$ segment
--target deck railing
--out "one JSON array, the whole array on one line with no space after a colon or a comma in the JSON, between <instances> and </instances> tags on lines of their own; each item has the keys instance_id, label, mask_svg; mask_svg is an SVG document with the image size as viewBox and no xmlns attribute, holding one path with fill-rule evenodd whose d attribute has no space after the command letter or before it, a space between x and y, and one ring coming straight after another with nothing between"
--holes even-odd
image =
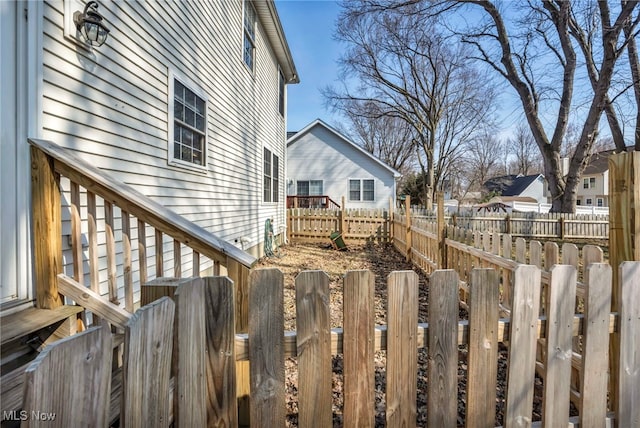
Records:
<instances>
[{"instance_id":1,"label":"deck railing","mask_svg":"<svg viewBox=\"0 0 640 428\"><path fill-rule=\"evenodd\" d=\"M336 209L340 209L341 205L336 202L326 195L309 196L299 195L294 195L292 196L287 196L287 208L316 208L329 209L331 210Z\"/></svg>"},{"instance_id":2,"label":"deck railing","mask_svg":"<svg viewBox=\"0 0 640 428\"><path fill-rule=\"evenodd\" d=\"M61 303L57 290L57 275L64 270L79 283L87 282L93 292L107 296L112 303L117 304L124 298L124 309L133 312L140 286L153 277L181 277L185 272L192 276L200 275L205 260L214 268L209 271L217 275L223 268L236 281L236 285L242 290L243 270L248 270L257 260L238 248L218 238L208 231L163 206L129 186L114 179L68 150L48 141L40 140L29 140L32 146L32 179L35 239L35 264L38 304L42 308L55 307ZM63 264L63 247L67 248L70 257ZM70 236L69 242L64 242L64 236ZM137 255L137 267L132 256ZM63 235L63 222L66 230Z\"/></svg>"},{"instance_id":3,"label":"deck railing","mask_svg":"<svg viewBox=\"0 0 640 428\"><path fill-rule=\"evenodd\" d=\"M160 350L139 348L156 344L126 337L136 309L141 306L143 285L153 280L170 284L182 277L225 274L233 280L234 332L245 332L248 324L247 299L248 274L257 259L156 202L75 155L73 151L59 146L50 141L30 139L34 246L34 278L38 315L43 321L31 328L11 328L16 331L26 333L46 327L66 314L70 325L68 334L75 334L75 314L79 311L59 310L76 306L63 306L64 299L82 307L80 332L89 325L100 326L103 320L111 326L108 340L100 332L105 328L91 329L91 334L82 336L85 343L93 343L100 352L123 345L119 353L114 353L113 368L109 359L109 383L113 379L110 397L101 389L99 394L93 394L103 402L96 409L110 406L99 418L107 414L109 422L118 419L129 421L125 408L136 407L142 394L155 400L157 388L144 392L132 386L131 379L143 372L148 374L134 382L146 382L154 376L152 372L144 372L144 364L153 365L154 361L138 362L122 367L119 355L140 352L157 355ZM21 388L27 366L12 364L13 370L2 377L3 381L11 379L11 388L2 387L2 399L12 407L3 408L3 420L11 418L23 406ZM78 355L63 350L58 354L46 355L60 365L67 355L70 362L77 361ZM248 393L248 384L239 378L237 389L240 397ZM248 377L248 365L239 362L238 375ZM78 388L81 397L87 395L93 381L89 378L89 384ZM11 315L12 325L20 322L21 312ZM75 367L68 367L63 376L76 376ZM162 408L158 415L164 424L169 420ZM100 389L106 385L106 374L101 376ZM84 374L93 375L95 361ZM127 370L142 371L127 376ZM65 417L74 410L64 408ZM26 325L34 324L33 320L24 319ZM148 326L151 337L155 334L152 326ZM31 317L32 311L25 311L23 315ZM123 395L130 398L129 402L122 401ZM169 327L161 326L166 335Z\"/></svg>"}]
</instances>

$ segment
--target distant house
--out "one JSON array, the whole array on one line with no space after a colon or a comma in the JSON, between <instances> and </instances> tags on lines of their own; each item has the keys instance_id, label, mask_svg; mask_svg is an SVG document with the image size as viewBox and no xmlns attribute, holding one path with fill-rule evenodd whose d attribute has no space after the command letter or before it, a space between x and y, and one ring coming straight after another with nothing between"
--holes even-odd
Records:
<instances>
[{"instance_id":1,"label":"distant house","mask_svg":"<svg viewBox=\"0 0 640 428\"><path fill-rule=\"evenodd\" d=\"M580 206L588 206L609 207L608 183L609 179L608 157L615 152L612 150L592 154L588 165L586 166L577 189L577 199L576 204Z\"/></svg>"},{"instance_id":2,"label":"distant house","mask_svg":"<svg viewBox=\"0 0 640 428\"><path fill-rule=\"evenodd\" d=\"M542 174L535 174L526 176L520 175L510 175L495 177L485 182L483 186L487 193L493 193L494 195L501 196L504 201L505 197L512 198L519 198L521 202L530 202L547 203L546 190L546 180Z\"/></svg>"},{"instance_id":3,"label":"distant house","mask_svg":"<svg viewBox=\"0 0 640 428\"><path fill-rule=\"evenodd\" d=\"M322 121L318 119L290 137L287 143L287 192L288 196L326 196L340 205L344 196L346 208L385 208L389 206L390 198L395 201L396 191L396 179L400 177L399 173L350 140L345 136Z\"/></svg>"}]
</instances>

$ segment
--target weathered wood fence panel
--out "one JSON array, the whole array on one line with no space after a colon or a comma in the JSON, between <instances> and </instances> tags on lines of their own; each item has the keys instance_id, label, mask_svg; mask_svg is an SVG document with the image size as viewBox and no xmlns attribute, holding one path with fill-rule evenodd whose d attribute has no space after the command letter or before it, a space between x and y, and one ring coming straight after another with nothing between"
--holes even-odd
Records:
<instances>
[{"instance_id":1,"label":"weathered wood fence panel","mask_svg":"<svg viewBox=\"0 0 640 428\"><path fill-rule=\"evenodd\" d=\"M373 427L375 423L375 414L370 410L375 396L374 349L374 326L375 322L374 299L375 279L373 273L369 271L351 271L346 274L343 283L344 352L344 426Z\"/></svg>"},{"instance_id":2,"label":"weathered wood fence panel","mask_svg":"<svg viewBox=\"0 0 640 428\"><path fill-rule=\"evenodd\" d=\"M466 426L471 427L481 426L486 427L495 426L495 412L498 356L498 343L497 336L499 312L497 309L499 305L499 279L496 271L489 269L477 269L472 272L470 285L469 322L470 329L469 336L468 374L467 391L467 409Z\"/></svg>"},{"instance_id":3,"label":"weathered wood fence panel","mask_svg":"<svg viewBox=\"0 0 640 428\"><path fill-rule=\"evenodd\" d=\"M623 262L620 266L620 302L619 311L620 315L619 338L620 347L619 355L618 404L617 413L619 426L640 426L640 377L640 262Z\"/></svg>"},{"instance_id":4,"label":"weathered wood fence panel","mask_svg":"<svg viewBox=\"0 0 640 428\"><path fill-rule=\"evenodd\" d=\"M206 379L206 313L204 305L205 299L205 292L204 281L199 278L195 278L185 284L180 285L175 294L175 298L177 302L175 327L176 347L173 364L176 378L176 398L174 402L174 420L178 427L205 426L207 418L206 403L207 384ZM184 349L191 352L179 352Z\"/></svg>"},{"instance_id":5,"label":"weathered wood fence panel","mask_svg":"<svg viewBox=\"0 0 640 428\"><path fill-rule=\"evenodd\" d=\"M83 332L56 342L46 348L26 369L23 405L27 418L22 423L22 427L56 427L91 426L102 427L107 426L108 405L111 381L112 337L107 323L99 327L94 327Z\"/></svg>"},{"instance_id":6,"label":"weathered wood fence panel","mask_svg":"<svg viewBox=\"0 0 640 428\"><path fill-rule=\"evenodd\" d=\"M458 274L454 271L436 271L430 277L429 308L429 318L428 377L430 381L430 387L427 406L428 412L428 426L433 428L455 426L457 425L457 400L452 400L451 397L457 397L458 342L457 337L458 311L458 293L457 286L451 286L458 283Z\"/></svg>"},{"instance_id":7,"label":"weathered wood fence panel","mask_svg":"<svg viewBox=\"0 0 640 428\"><path fill-rule=\"evenodd\" d=\"M414 271L392 272L388 279L388 306L387 317L388 321L387 340L387 367L386 412L387 426L396 427L402 427L415 426L417 413L416 406L417 380L417 338L413 326L417 325L418 319L418 276Z\"/></svg>"},{"instance_id":8,"label":"weathered wood fence panel","mask_svg":"<svg viewBox=\"0 0 640 428\"><path fill-rule=\"evenodd\" d=\"M173 341L173 332L175 305L173 301L166 296L136 311L130 319L125 329L121 423L124 427L151 426L163 427L170 425L170 411L172 407L169 397L169 383L171 371L171 360Z\"/></svg>"},{"instance_id":9,"label":"weathered wood fence panel","mask_svg":"<svg viewBox=\"0 0 640 428\"><path fill-rule=\"evenodd\" d=\"M249 326L248 330L251 340L249 350L250 362L251 408L250 415L251 425L257 427L280 427L285 425L285 400L284 351L283 347L284 325L283 298L284 278L282 273L276 269L262 269L251 272L249 282Z\"/></svg>"},{"instance_id":10,"label":"weathered wood fence panel","mask_svg":"<svg viewBox=\"0 0 640 428\"><path fill-rule=\"evenodd\" d=\"M514 285L512 295L511 312L509 359L507 378L508 386L508 393L506 398L505 421L505 426L523 427L530 426L532 419L536 357L537 334L536 328L539 311L541 288L541 278L540 271L537 267L529 265L519 265L514 272Z\"/></svg>"},{"instance_id":11,"label":"weathered wood fence panel","mask_svg":"<svg viewBox=\"0 0 640 428\"><path fill-rule=\"evenodd\" d=\"M238 425L238 410L236 397L235 334L236 321L235 316L236 311L235 304L235 284L228 277L208 277L203 279L205 283L205 297L204 304L205 310L207 361L206 375L207 379L207 426L220 427L233 427Z\"/></svg>"},{"instance_id":12,"label":"weathered wood fence panel","mask_svg":"<svg viewBox=\"0 0 640 428\"><path fill-rule=\"evenodd\" d=\"M555 265L551 272L551 283L549 287L549 298L547 318L545 376L544 388L543 421L544 426L553 426L554 421L569 420L569 407L572 346L572 325L570 321L573 317L574 311L577 275L576 270L573 266Z\"/></svg>"},{"instance_id":13,"label":"weathered wood fence panel","mask_svg":"<svg viewBox=\"0 0 640 428\"><path fill-rule=\"evenodd\" d=\"M299 274L296 280L296 315L297 337L299 404L299 427L332 426L332 369L331 354L329 277L323 271L307 271Z\"/></svg>"},{"instance_id":14,"label":"weathered wood fence panel","mask_svg":"<svg viewBox=\"0 0 640 428\"><path fill-rule=\"evenodd\" d=\"M171 421L169 397L181 402L180 393L195 399L176 412L176 425L183 421L184 411L192 404L202 422L205 407L209 426L237 426L233 380L234 360L251 360L251 426L285 426L284 356L299 358L299 425L331 426L333 392L330 385L330 356L344 353L344 426L374 426L376 407L374 391L374 351L386 350L387 425L415 424L416 397L417 349L427 347L428 391L427 396L428 426L455 426L461 417L470 426L492 426L495 420L498 342L508 347L505 426L530 426L533 419L532 408L537 340L547 343L542 397L544 425L563 426L570 420L568 410L573 338L582 334L581 376L577 392L582 399L578 412L583 424L602 425L607 409L607 345L617 319L621 353L609 357L618 360L621 370L614 381L621 399L614 413L621 426L638 426L640 389L638 352L640 308L640 261L621 265L620 314L611 314L608 309L611 296L611 268L602 264L591 265L586 274L584 317L573 313L578 282L574 265L555 265L550 275L547 317L539 318L540 291L544 278L538 267L518 264L514 267L510 319L499 319L497 270L476 269L469 272L469 320L458 320L458 274L452 270L436 270L429 278L429 323L417 324L417 278L414 272L393 272L388 279L389 326L374 326L374 277L370 271L347 272L344 282L344 328L329 330L327 276L321 272L302 272L296 281L299 332L283 332L283 274L276 269L253 270L249 283L249 334L234 334L234 286L227 278L207 278L178 293L178 333L190 328L177 351L192 364L202 360L202 347L206 349L209 400L202 400L204 369L178 370L175 382L169 382L173 303L165 297L139 310L126 325L122 425L131 426L151 420L155 426L167 426ZM459 344L469 348L466 414L460 414L458 408ZM52 370L67 374L81 362L57 358ZM110 375L111 345L103 345L104 365ZM93 406L93 395L82 388L81 406ZM59 393L55 388L37 388L46 400ZM106 412L110 400L105 398L97 413ZM192 315L182 313L183 307L195 308ZM67 340L82 342L81 334ZM61 382L72 386L68 375ZM87 355L75 350L83 362ZM74 416L86 414L72 409Z\"/></svg>"},{"instance_id":15,"label":"weathered wood fence panel","mask_svg":"<svg viewBox=\"0 0 640 428\"><path fill-rule=\"evenodd\" d=\"M384 242L391 242L392 231L389 211L380 209L312 209L294 208L287 210L287 236L290 242L329 242L332 233L340 233L347 244L369 241Z\"/></svg>"}]
</instances>

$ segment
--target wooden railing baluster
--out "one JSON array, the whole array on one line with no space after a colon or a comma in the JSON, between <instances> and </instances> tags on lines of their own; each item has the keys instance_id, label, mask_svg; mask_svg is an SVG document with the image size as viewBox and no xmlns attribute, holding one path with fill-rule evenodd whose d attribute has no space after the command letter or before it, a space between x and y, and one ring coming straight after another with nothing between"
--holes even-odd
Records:
<instances>
[{"instance_id":1,"label":"wooden railing baluster","mask_svg":"<svg viewBox=\"0 0 640 428\"><path fill-rule=\"evenodd\" d=\"M133 312L134 308L133 285L132 259L131 246L131 236L130 217L129 213L125 211L121 211L122 223L123 251L123 270L124 282L125 304L125 309L130 312Z\"/></svg>"},{"instance_id":2,"label":"wooden railing baluster","mask_svg":"<svg viewBox=\"0 0 640 428\"><path fill-rule=\"evenodd\" d=\"M139 218L137 222L138 228L138 257L139 261L140 283L142 284L146 283L148 279L147 270L147 256L146 233L146 223Z\"/></svg>"},{"instance_id":3,"label":"wooden railing baluster","mask_svg":"<svg viewBox=\"0 0 640 428\"><path fill-rule=\"evenodd\" d=\"M89 255L90 287L93 292L100 294L99 280L98 261L97 225L97 219L96 196L93 192L87 191L87 211L88 233ZM93 324L97 325L100 321L99 317L94 314L93 317Z\"/></svg>"},{"instance_id":4,"label":"wooden railing baluster","mask_svg":"<svg viewBox=\"0 0 640 428\"><path fill-rule=\"evenodd\" d=\"M163 248L163 234L159 229L155 229L155 247L156 269L156 278L162 277L164 276L163 253L164 253Z\"/></svg>"},{"instance_id":5,"label":"wooden railing baluster","mask_svg":"<svg viewBox=\"0 0 640 428\"><path fill-rule=\"evenodd\" d=\"M179 278L182 276L182 266L181 253L181 243L177 240L174 239L173 243L174 263L174 277Z\"/></svg>"},{"instance_id":6,"label":"wooden railing baluster","mask_svg":"<svg viewBox=\"0 0 640 428\"><path fill-rule=\"evenodd\" d=\"M117 295L116 266L115 245L114 222L113 204L105 200L104 202L105 220L106 249L107 261L107 270L109 297L110 301L115 304L119 304Z\"/></svg>"}]
</instances>

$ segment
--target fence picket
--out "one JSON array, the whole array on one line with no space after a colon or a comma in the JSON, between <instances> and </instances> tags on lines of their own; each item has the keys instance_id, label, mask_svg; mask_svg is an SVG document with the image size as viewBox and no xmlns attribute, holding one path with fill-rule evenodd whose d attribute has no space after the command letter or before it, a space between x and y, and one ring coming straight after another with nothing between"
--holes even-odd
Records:
<instances>
[{"instance_id":1,"label":"fence picket","mask_svg":"<svg viewBox=\"0 0 640 428\"><path fill-rule=\"evenodd\" d=\"M375 321L374 300L375 277L372 272L363 270L346 272L343 283L344 293L343 300L344 328L344 425L356 427L373 427L375 423L375 415L371 410L374 405L375 398L374 357L374 325Z\"/></svg>"},{"instance_id":2,"label":"fence picket","mask_svg":"<svg viewBox=\"0 0 640 428\"><path fill-rule=\"evenodd\" d=\"M457 422L457 400L452 400L451 397L457 397L457 372L458 358L457 335L458 313L458 274L451 270L436 271L430 276L429 309L428 377L430 381L427 407L428 415L428 426L434 428L456 426Z\"/></svg>"},{"instance_id":3,"label":"fence picket","mask_svg":"<svg viewBox=\"0 0 640 428\"><path fill-rule=\"evenodd\" d=\"M218 426L233 427L238 425L238 414L236 394L235 334L235 284L228 277L205 277L204 299L206 331L207 357L206 377L207 381L207 426Z\"/></svg>"},{"instance_id":4,"label":"fence picket","mask_svg":"<svg viewBox=\"0 0 640 428\"><path fill-rule=\"evenodd\" d=\"M620 304L619 308L620 320L619 331L620 339L618 393L618 407L617 412L618 426L636 427L640 425L640 374L640 356L638 351L640 347L640 262L623 262L619 269L619 276L621 280L620 291Z\"/></svg>"},{"instance_id":5,"label":"fence picket","mask_svg":"<svg viewBox=\"0 0 640 428\"><path fill-rule=\"evenodd\" d=\"M388 322L387 335L387 367L386 414L387 426L394 427L400 427L415 426L417 412L416 405L417 383L417 344L416 327L418 320L418 275L412 271L399 271L390 273L388 280L388 303L387 318Z\"/></svg>"},{"instance_id":6,"label":"fence picket","mask_svg":"<svg viewBox=\"0 0 640 428\"><path fill-rule=\"evenodd\" d=\"M498 342L497 337L499 293L499 280L497 272L493 269L474 269L471 273L471 278L469 306L469 338L468 379L473 379L472 383L467 381L467 400L466 427L490 427L495 425L495 412L497 373L497 354Z\"/></svg>"},{"instance_id":7,"label":"fence picket","mask_svg":"<svg viewBox=\"0 0 640 428\"><path fill-rule=\"evenodd\" d=\"M537 337L536 330L539 311L541 288L541 273L538 267L530 265L519 265L514 272L514 278L513 299L509 340L509 359L507 379L509 386L507 392L505 416L505 427L531 426L532 417Z\"/></svg>"},{"instance_id":8,"label":"fence picket","mask_svg":"<svg viewBox=\"0 0 640 428\"><path fill-rule=\"evenodd\" d=\"M111 381L112 340L110 331L106 322L99 327L93 327L85 331L56 342L45 348L27 368L25 373L23 410L28 417L22 422L21 427L58 427L91 426L101 427L108 426L108 406ZM54 419L41 421L31 416L36 412L44 412L48 415L53 415Z\"/></svg>"},{"instance_id":9,"label":"fence picket","mask_svg":"<svg viewBox=\"0 0 640 428\"><path fill-rule=\"evenodd\" d=\"M121 424L126 427L151 426L158 427L169 426L169 410L171 406L169 399L169 382L170 378L175 304L169 297L163 297L139 309L128 322L125 328L125 335L122 398Z\"/></svg>"},{"instance_id":10,"label":"fence picket","mask_svg":"<svg viewBox=\"0 0 640 428\"><path fill-rule=\"evenodd\" d=\"M526 240L523 238L517 238L515 242L515 248L516 246L515 255L515 260L519 263L526 263ZM533 264L535 263L530 263Z\"/></svg>"},{"instance_id":11,"label":"fence picket","mask_svg":"<svg viewBox=\"0 0 640 428\"><path fill-rule=\"evenodd\" d=\"M548 297L549 297L546 328L546 370L543 401L543 426L556 426L567 421L569 417L569 401L571 370L572 344L572 322L574 314L577 274L575 267L564 265L556 265L551 269L551 274Z\"/></svg>"},{"instance_id":12,"label":"fence picket","mask_svg":"<svg viewBox=\"0 0 640 428\"><path fill-rule=\"evenodd\" d=\"M251 426L260 427L280 427L285 426L284 344L284 324L283 303L284 295L283 290L284 278L282 272L276 269L258 269L251 271L249 279L249 315L248 330L251 341L249 349L250 361L251 408L250 413Z\"/></svg>"},{"instance_id":13,"label":"fence picket","mask_svg":"<svg viewBox=\"0 0 640 428\"><path fill-rule=\"evenodd\" d=\"M179 286L174 295L177 303L176 311L175 336L176 349L174 365L176 376L176 396L174 408L174 419L177 427L183 427L202 426L206 425L207 413L206 405L207 400L206 369L206 351L205 308L204 304L205 298L204 281L199 277ZM179 352L188 348L189 352Z\"/></svg>"},{"instance_id":14,"label":"fence picket","mask_svg":"<svg viewBox=\"0 0 640 428\"><path fill-rule=\"evenodd\" d=\"M581 403L580 426L601 426L606 417L609 350L609 330L608 325L611 300L611 285L612 273L611 268L608 264L597 263L587 267L587 285L585 289L585 306L582 354L582 362L580 374L581 393L580 397Z\"/></svg>"},{"instance_id":15,"label":"fence picket","mask_svg":"<svg viewBox=\"0 0 640 428\"><path fill-rule=\"evenodd\" d=\"M331 353L329 277L323 271L306 271L300 273L295 280L296 294L296 312L299 402L299 427L332 426L332 378Z\"/></svg>"},{"instance_id":16,"label":"fence picket","mask_svg":"<svg viewBox=\"0 0 640 428\"><path fill-rule=\"evenodd\" d=\"M529 256L530 264L538 267L542 269L542 244L538 241L531 241L529 244Z\"/></svg>"}]
</instances>

